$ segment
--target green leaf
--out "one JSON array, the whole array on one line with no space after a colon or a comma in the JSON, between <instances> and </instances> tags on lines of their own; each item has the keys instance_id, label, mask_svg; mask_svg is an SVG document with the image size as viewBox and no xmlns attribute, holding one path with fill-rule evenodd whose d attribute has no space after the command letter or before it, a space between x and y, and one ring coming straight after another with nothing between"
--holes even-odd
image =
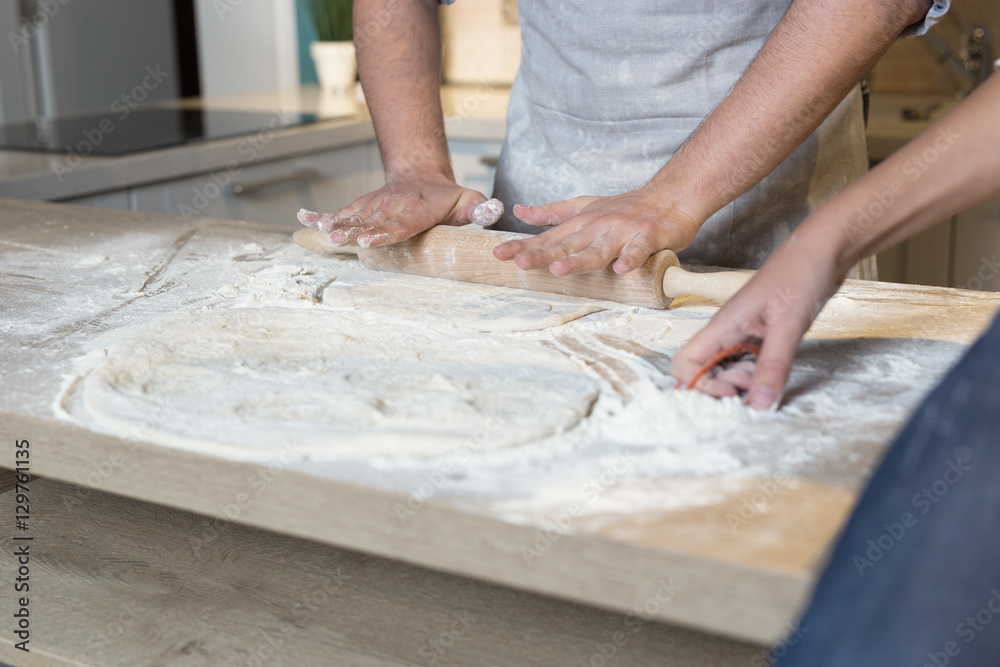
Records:
<instances>
[{"instance_id":1,"label":"green leaf","mask_svg":"<svg viewBox=\"0 0 1000 667\"><path fill-rule=\"evenodd\" d=\"M352 0L311 0L310 7L313 21L320 41L352 41Z\"/></svg>"}]
</instances>

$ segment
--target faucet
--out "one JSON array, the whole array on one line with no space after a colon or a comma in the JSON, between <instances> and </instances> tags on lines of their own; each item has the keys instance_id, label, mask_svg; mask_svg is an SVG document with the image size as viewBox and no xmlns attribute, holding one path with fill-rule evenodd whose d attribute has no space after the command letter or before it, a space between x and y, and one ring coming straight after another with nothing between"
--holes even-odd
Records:
<instances>
[{"instance_id":1,"label":"faucet","mask_svg":"<svg viewBox=\"0 0 1000 667\"><path fill-rule=\"evenodd\" d=\"M958 95L963 98L990 76L993 64L992 33L987 26L974 23L966 16L952 6L950 13L961 25L960 47L957 52L938 34L936 28L924 36L923 42L935 55L939 64L947 65L947 69L962 87Z\"/></svg>"},{"instance_id":2,"label":"faucet","mask_svg":"<svg viewBox=\"0 0 1000 667\"><path fill-rule=\"evenodd\" d=\"M992 35L988 28L984 26L975 26L972 31L964 35L963 44L960 54L967 70L978 74L978 80L977 85L982 83L990 76L993 64Z\"/></svg>"}]
</instances>

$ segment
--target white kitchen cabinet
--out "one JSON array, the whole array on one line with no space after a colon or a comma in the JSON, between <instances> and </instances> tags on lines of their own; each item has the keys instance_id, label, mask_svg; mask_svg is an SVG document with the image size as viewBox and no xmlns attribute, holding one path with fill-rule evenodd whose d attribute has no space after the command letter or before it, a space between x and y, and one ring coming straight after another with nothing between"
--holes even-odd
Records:
<instances>
[{"instance_id":1,"label":"white kitchen cabinet","mask_svg":"<svg viewBox=\"0 0 1000 667\"><path fill-rule=\"evenodd\" d=\"M1000 256L1000 198L996 198L940 223L878 254L879 280L913 284L945 286L968 289L1000 291L1000 269L996 261ZM953 98L934 95L904 95L877 93L872 96L868 126L869 154L874 163L885 159L928 128L958 104ZM928 110L929 118L914 121L907 118L910 110Z\"/></svg>"},{"instance_id":2,"label":"white kitchen cabinet","mask_svg":"<svg viewBox=\"0 0 1000 667\"><path fill-rule=\"evenodd\" d=\"M195 217L207 217L282 224L298 229L295 213L302 207L324 212L333 212L349 204L362 195L384 185L384 175L376 142L372 141L330 151L247 165L231 174L224 168L203 174L70 200L66 203ZM459 184L490 196L493 190L497 161L503 143L496 141L453 140L449 144L454 171Z\"/></svg>"},{"instance_id":3,"label":"white kitchen cabinet","mask_svg":"<svg viewBox=\"0 0 1000 667\"><path fill-rule=\"evenodd\" d=\"M930 228L879 254L879 279L888 282L943 286L977 290L1000 291L1000 196L976 206Z\"/></svg>"},{"instance_id":4,"label":"white kitchen cabinet","mask_svg":"<svg viewBox=\"0 0 1000 667\"><path fill-rule=\"evenodd\" d=\"M361 195L381 186L384 178L376 144L372 141L336 150L246 166L231 175L224 169L183 179L133 188L131 192L131 209L192 217L207 217L245 220L266 223L285 224L292 228L300 227L294 215L302 207L330 213L349 204Z\"/></svg>"},{"instance_id":5,"label":"white kitchen cabinet","mask_svg":"<svg viewBox=\"0 0 1000 667\"><path fill-rule=\"evenodd\" d=\"M915 235L904 242L904 260L905 282L911 284L938 286L953 286L953 277L956 267L952 240L955 222L953 218L937 224ZM880 266L879 276L882 277Z\"/></svg>"}]
</instances>

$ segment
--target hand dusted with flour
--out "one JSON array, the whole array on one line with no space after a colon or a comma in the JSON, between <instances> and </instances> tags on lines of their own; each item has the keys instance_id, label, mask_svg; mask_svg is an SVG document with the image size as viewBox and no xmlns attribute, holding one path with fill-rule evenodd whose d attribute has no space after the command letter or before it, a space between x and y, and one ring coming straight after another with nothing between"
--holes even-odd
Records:
<instances>
[{"instance_id":1,"label":"hand dusted with flour","mask_svg":"<svg viewBox=\"0 0 1000 667\"><path fill-rule=\"evenodd\" d=\"M364 196L334 214L324 214L302 209L297 214L298 220L305 226L319 229L329 234L331 242L337 245L357 244L362 247L375 247L398 242L439 224L450 225L478 224L486 226L495 223L503 213L503 204L497 199L488 200L481 193L458 186L451 177L408 176L388 182L382 189Z\"/></svg>"}]
</instances>

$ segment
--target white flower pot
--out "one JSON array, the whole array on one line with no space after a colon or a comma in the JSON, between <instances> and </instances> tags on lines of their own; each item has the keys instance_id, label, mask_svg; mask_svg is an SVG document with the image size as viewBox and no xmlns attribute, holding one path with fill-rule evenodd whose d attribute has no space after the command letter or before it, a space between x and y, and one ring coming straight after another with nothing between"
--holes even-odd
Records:
<instances>
[{"instance_id":1,"label":"white flower pot","mask_svg":"<svg viewBox=\"0 0 1000 667\"><path fill-rule=\"evenodd\" d=\"M315 41L310 46L310 52L315 64L320 86L323 91L334 91L341 94L354 87L357 70L356 56L354 44L350 41L342 42L327 42Z\"/></svg>"}]
</instances>

